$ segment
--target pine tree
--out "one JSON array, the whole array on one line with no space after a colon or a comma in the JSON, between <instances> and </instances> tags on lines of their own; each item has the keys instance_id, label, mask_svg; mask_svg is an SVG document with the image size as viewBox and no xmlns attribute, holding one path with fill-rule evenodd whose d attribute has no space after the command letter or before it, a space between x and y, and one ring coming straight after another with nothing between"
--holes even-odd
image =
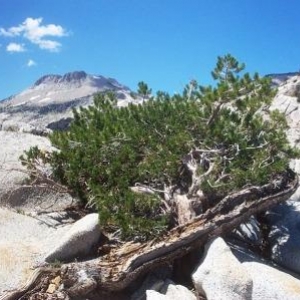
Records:
<instances>
[{"instance_id":1,"label":"pine tree","mask_svg":"<svg viewBox=\"0 0 300 300\"><path fill-rule=\"evenodd\" d=\"M148 99L152 92L152 91L145 82L142 81L138 83L138 88L137 93L141 96L143 100L146 99Z\"/></svg>"},{"instance_id":2,"label":"pine tree","mask_svg":"<svg viewBox=\"0 0 300 300\"><path fill-rule=\"evenodd\" d=\"M176 224L173 211L170 207L175 193L185 194L189 197L200 197L211 205L228 194L249 185L262 185L270 181L288 168L289 159L298 156L298 152L290 147L286 135L287 124L283 114L268 109L275 94L268 79L243 73L244 66L230 55L218 58L216 67L211 74L217 82L215 86L202 87L195 81L188 85L181 95L177 94L173 96L160 92L156 96L139 105L131 104L127 107L116 108L116 97L112 93L96 95L93 106L74 111L74 119L69 130L65 132L54 132L50 137L51 142L58 150L43 156L35 149L28 152L23 158L23 162L32 169L34 159L38 157L52 166L54 179L67 186L85 203L97 206L100 223L104 231L116 231L120 230L123 238L147 239L160 234ZM146 97L152 92L144 82L139 84L139 94Z\"/></svg>"}]
</instances>

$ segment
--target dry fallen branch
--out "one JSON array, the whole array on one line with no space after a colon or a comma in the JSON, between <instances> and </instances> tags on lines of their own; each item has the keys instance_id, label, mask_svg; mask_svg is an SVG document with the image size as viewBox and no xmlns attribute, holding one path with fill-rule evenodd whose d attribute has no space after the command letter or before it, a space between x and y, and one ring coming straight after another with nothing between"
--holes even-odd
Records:
<instances>
[{"instance_id":1,"label":"dry fallen branch","mask_svg":"<svg viewBox=\"0 0 300 300\"><path fill-rule=\"evenodd\" d=\"M62 266L59 271L64 287L63 292L65 296L59 299L67 299L74 297L84 297L94 290L99 289L106 291L114 291L123 290L141 276L162 265L169 264L193 250L205 244L209 239L229 232L245 221L252 215L262 212L279 203L287 200L296 190L298 186L298 177L292 171L288 171L277 179L263 186L253 186L231 194L226 197L215 206L186 224L176 227L158 240L145 243L125 243L119 248L111 250L109 254L89 261L69 263ZM4 300L21 299L20 295L26 294L26 298L39 296L39 299L58 299L53 297L61 295L62 291L52 294L50 298L49 294L41 292L38 288L41 284L42 274L49 274L49 268L40 268L26 286L12 294L6 295L0 299ZM52 278L57 274L57 270L53 270L53 274L47 277Z\"/></svg>"}]
</instances>

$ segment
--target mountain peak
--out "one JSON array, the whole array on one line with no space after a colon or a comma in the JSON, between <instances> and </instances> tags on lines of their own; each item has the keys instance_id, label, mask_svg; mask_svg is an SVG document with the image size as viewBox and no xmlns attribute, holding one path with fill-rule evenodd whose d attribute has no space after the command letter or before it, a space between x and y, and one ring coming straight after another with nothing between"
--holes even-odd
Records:
<instances>
[{"instance_id":1,"label":"mountain peak","mask_svg":"<svg viewBox=\"0 0 300 300\"><path fill-rule=\"evenodd\" d=\"M70 72L63 75L61 79L61 81L65 82L78 81L84 79L86 79L88 75L87 74L86 72L82 71L73 71L75 72Z\"/></svg>"},{"instance_id":2,"label":"mountain peak","mask_svg":"<svg viewBox=\"0 0 300 300\"><path fill-rule=\"evenodd\" d=\"M38 79L34 84L34 86L38 86L42 84L53 83L57 83L62 77L61 75L51 74L47 74L49 75L45 75Z\"/></svg>"},{"instance_id":3,"label":"mountain peak","mask_svg":"<svg viewBox=\"0 0 300 300\"><path fill-rule=\"evenodd\" d=\"M46 75L45 75L40 78L35 82L34 87L36 87L42 84L47 84L66 83L75 82L83 80L87 78L88 76L88 74L86 72L82 71L72 71L74 72L69 72L63 75L52 74Z\"/></svg>"},{"instance_id":4,"label":"mountain peak","mask_svg":"<svg viewBox=\"0 0 300 300\"><path fill-rule=\"evenodd\" d=\"M140 103L144 100L138 97L133 98L130 89L124 85L120 84L117 80L99 75L88 74L83 71L74 71L62 75L52 74L42 76L32 86L17 94L0 102L0 129L8 128L12 122L15 122L16 127L27 132L47 132L54 129L63 129L67 127L73 115L72 109L92 105L94 96L98 93L104 93L108 91L113 91L118 100L117 106L125 106L132 102L135 103Z\"/></svg>"}]
</instances>

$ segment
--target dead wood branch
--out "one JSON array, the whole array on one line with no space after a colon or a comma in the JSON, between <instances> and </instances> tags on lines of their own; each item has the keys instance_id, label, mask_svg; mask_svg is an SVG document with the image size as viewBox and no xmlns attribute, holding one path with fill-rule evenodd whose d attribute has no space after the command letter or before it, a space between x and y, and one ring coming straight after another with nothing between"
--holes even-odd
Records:
<instances>
[{"instance_id":1,"label":"dead wood branch","mask_svg":"<svg viewBox=\"0 0 300 300\"><path fill-rule=\"evenodd\" d=\"M64 292L70 297L77 296L85 296L94 289L100 289L108 291L115 291L125 289L139 277L160 266L165 264L169 264L193 250L203 245L211 238L225 234L231 231L239 225L244 222L252 215L262 212L279 203L287 200L296 190L298 186L298 178L296 174L291 171L288 171L270 183L263 186L252 186L237 192L231 194L226 197L215 206L186 224L177 227L171 230L157 241L148 242L143 244L137 243L126 243L117 249L112 249L110 253L102 257L83 262L77 262L63 265L60 270L60 274L64 287ZM37 281L32 280L24 293L38 284ZM0 299L6 300L15 298L8 296ZM39 273L43 273L46 269L40 268ZM38 299L48 299L46 293L43 297Z\"/></svg>"}]
</instances>

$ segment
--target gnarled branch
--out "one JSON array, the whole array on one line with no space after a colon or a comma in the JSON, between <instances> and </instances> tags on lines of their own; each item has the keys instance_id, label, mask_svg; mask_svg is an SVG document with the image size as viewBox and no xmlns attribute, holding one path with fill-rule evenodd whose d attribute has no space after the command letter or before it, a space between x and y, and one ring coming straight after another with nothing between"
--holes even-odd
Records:
<instances>
[{"instance_id":1,"label":"gnarled branch","mask_svg":"<svg viewBox=\"0 0 300 300\"><path fill-rule=\"evenodd\" d=\"M209 239L229 232L247 220L251 215L259 213L266 210L275 205L286 200L295 192L298 187L298 178L296 174L291 171L287 171L275 180L263 186L252 186L227 196L214 207L208 210L188 223L174 228L159 240L145 243L126 243L117 249L112 249L110 253L102 257L83 262L77 262L63 265L60 270L60 274L64 287L64 292L70 297L77 296L85 296L94 289L100 289L108 291L114 291L121 290L127 287L139 277L159 266L170 263L175 259L182 257L194 249L206 243ZM32 284L23 289L23 294L28 293L36 293L29 291L39 283L35 280ZM2 300L18 299L12 295L6 295ZM49 269L40 268L39 275ZM45 293L41 299L48 299ZM20 295L20 289L17 293Z\"/></svg>"}]
</instances>

